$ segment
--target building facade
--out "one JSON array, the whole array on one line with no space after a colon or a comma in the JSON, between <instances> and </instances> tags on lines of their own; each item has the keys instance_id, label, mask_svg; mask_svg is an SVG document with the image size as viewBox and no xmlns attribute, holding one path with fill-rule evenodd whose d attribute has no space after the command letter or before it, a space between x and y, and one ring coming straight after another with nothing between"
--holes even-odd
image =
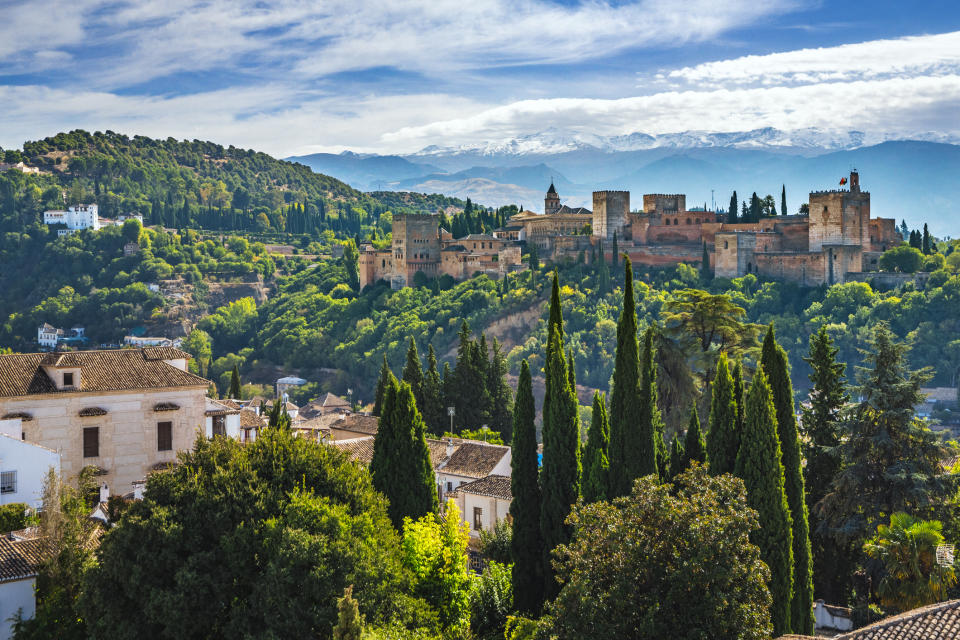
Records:
<instances>
[{"instance_id":1,"label":"building facade","mask_svg":"<svg viewBox=\"0 0 960 640\"><path fill-rule=\"evenodd\" d=\"M98 211L98 204L79 204L71 207L66 210L50 210L44 212L44 224L50 225L55 224L65 225L66 229L60 229L57 234L61 236L70 234L82 229L99 230L101 226Z\"/></svg>"},{"instance_id":2,"label":"building facade","mask_svg":"<svg viewBox=\"0 0 960 640\"><path fill-rule=\"evenodd\" d=\"M57 451L24 440L22 428L23 418L19 417L0 419L0 504L23 503L35 509L41 508L44 483L48 473L51 469L60 474L60 456Z\"/></svg>"},{"instance_id":3,"label":"building facade","mask_svg":"<svg viewBox=\"0 0 960 640\"><path fill-rule=\"evenodd\" d=\"M163 468L175 462L177 451L190 449L205 428L208 381L187 371L188 354L177 349L155 348L0 355L0 419L20 419L23 441L38 444L59 453L61 475L71 481L86 467L91 467L112 495L123 495L155 469Z\"/></svg>"}]
</instances>

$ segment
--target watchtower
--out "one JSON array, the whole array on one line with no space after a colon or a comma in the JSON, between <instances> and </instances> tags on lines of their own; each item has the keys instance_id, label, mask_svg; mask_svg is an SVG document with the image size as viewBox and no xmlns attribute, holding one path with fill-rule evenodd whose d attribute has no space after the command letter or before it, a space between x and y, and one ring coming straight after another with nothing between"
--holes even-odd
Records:
<instances>
[{"instance_id":1,"label":"watchtower","mask_svg":"<svg viewBox=\"0 0 960 640\"><path fill-rule=\"evenodd\" d=\"M615 232L620 239L624 237L623 229L627 222L630 209L630 191L595 191L593 195L593 235L611 241Z\"/></svg>"},{"instance_id":2,"label":"watchtower","mask_svg":"<svg viewBox=\"0 0 960 640\"><path fill-rule=\"evenodd\" d=\"M544 214L549 215L556 214L561 209L561 205L559 196L552 181L551 183L545 197L544 204Z\"/></svg>"}]
</instances>

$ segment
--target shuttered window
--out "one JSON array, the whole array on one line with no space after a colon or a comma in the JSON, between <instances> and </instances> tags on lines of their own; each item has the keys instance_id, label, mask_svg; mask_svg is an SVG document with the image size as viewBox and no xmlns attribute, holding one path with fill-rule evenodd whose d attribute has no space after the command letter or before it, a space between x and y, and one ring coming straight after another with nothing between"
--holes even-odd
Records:
<instances>
[{"instance_id":1,"label":"shuttered window","mask_svg":"<svg viewBox=\"0 0 960 640\"><path fill-rule=\"evenodd\" d=\"M14 469L13 471L6 471L0 472L0 494L7 494L16 493L17 489L17 473Z\"/></svg>"},{"instance_id":2,"label":"shuttered window","mask_svg":"<svg viewBox=\"0 0 960 640\"><path fill-rule=\"evenodd\" d=\"M157 423L157 445L158 451L168 451L172 450L172 422L167 421Z\"/></svg>"},{"instance_id":3,"label":"shuttered window","mask_svg":"<svg viewBox=\"0 0 960 640\"><path fill-rule=\"evenodd\" d=\"M87 427L83 429L83 458L98 457L99 455L99 427Z\"/></svg>"}]
</instances>

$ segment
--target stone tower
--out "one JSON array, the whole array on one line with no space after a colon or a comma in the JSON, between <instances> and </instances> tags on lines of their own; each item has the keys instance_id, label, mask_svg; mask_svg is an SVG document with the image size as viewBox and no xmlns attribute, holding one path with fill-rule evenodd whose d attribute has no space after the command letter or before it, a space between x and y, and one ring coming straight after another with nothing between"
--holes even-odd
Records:
<instances>
[{"instance_id":1,"label":"stone tower","mask_svg":"<svg viewBox=\"0 0 960 640\"><path fill-rule=\"evenodd\" d=\"M592 227L593 235L611 241L615 232L621 241L624 237L623 229L627 222L630 209L630 196L629 191L595 191L593 195L593 222Z\"/></svg>"},{"instance_id":2,"label":"stone tower","mask_svg":"<svg viewBox=\"0 0 960 640\"><path fill-rule=\"evenodd\" d=\"M551 183L545 197L544 204L544 214L549 215L556 214L561 209L561 205L559 196L552 181Z\"/></svg>"}]
</instances>

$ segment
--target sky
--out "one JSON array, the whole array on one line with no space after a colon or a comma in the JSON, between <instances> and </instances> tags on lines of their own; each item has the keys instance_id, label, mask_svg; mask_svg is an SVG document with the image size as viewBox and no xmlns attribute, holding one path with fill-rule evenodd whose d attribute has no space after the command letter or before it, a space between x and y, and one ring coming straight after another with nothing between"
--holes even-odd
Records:
<instances>
[{"instance_id":1,"label":"sky","mask_svg":"<svg viewBox=\"0 0 960 640\"><path fill-rule=\"evenodd\" d=\"M572 136L676 133L689 130L740 131L770 126L786 130L812 127L908 137L929 134L960 137L960 3L953 1L668 0L616 1L484 0L166 0L159 2L80 0L0 0L0 146L8 148L74 128L203 140L265 151L279 157L316 152L409 153L427 146L476 145L530 136L546 130Z\"/></svg>"}]
</instances>

